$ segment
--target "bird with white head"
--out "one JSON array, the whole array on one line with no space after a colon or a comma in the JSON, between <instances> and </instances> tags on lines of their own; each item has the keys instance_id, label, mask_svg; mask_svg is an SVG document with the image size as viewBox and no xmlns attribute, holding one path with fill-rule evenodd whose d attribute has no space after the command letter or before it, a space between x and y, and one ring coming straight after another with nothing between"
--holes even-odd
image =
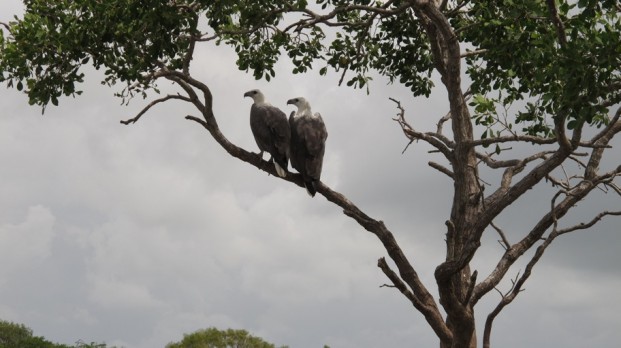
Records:
<instances>
[{"instance_id":1,"label":"bird with white head","mask_svg":"<svg viewBox=\"0 0 621 348\"><path fill-rule=\"evenodd\" d=\"M287 100L287 104L293 104L298 108L297 112L293 111L289 118L289 123L291 130L290 157L291 164L302 176L308 194L312 196L316 195L318 184L320 181L325 150L325 145L328 134L326 127L320 114L316 113L313 114L309 103L303 96Z\"/></svg>"},{"instance_id":2,"label":"bird with white head","mask_svg":"<svg viewBox=\"0 0 621 348\"><path fill-rule=\"evenodd\" d=\"M289 157L291 135L289 126L285 113L279 109L266 102L265 97L261 91L256 88L245 93L243 97L251 97L254 102L251 107L250 116L250 124L253 135L260 150L260 157L266 151L271 154L271 159L274 164L277 173L281 178L287 175L287 165Z\"/></svg>"}]
</instances>

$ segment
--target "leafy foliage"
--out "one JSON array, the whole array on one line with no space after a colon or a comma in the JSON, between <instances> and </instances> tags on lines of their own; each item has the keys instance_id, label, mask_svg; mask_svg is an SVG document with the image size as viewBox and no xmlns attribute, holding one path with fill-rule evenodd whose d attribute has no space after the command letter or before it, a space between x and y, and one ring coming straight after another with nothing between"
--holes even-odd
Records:
<instances>
[{"instance_id":1,"label":"leafy foliage","mask_svg":"<svg viewBox=\"0 0 621 348\"><path fill-rule=\"evenodd\" d=\"M97 343L93 342L89 343L85 343L82 341L78 341L75 345L71 346L63 344L59 344L53 343L40 336L34 336L32 330L24 325L6 321L0 320L0 348L105 348L108 346L104 343Z\"/></svg>"},{"instance_id":2,"label":"leafy foliage","mask_svg":"<svg viewBox=\"0 0 621 348\"><path fill-rule=\"evenodd\" d=\"M106 84L114 84L118 81L127 83L142 82L144 88L151 87L144 78L145 74L152 72L161 64L175 67L180 65L180 57L189 45L189 37L196 31L197 18L183 7L174 6L169 2L153 0L122 0L118 1L74 0L51 1L47 0L28 0L24 17L11 24L11 39L2 42L0 57L1 80L7 80L8 84L28 93L31 104L46 105L50 103L57 106L59 97L80 94L75 84L83 82L84 74L80 68L90 62L97 69L105 66Z\"/></svg>"},{"instance_id":3,"label":"leafy foliage","mask_svg":"<svg viewBox=\"0 0 621 348\"><path fill-rule=\"evenodd\" d=\"M599 125L607 121L607 106L621 101L619 92L610 93L621 79L621 21L616 1L557 1L559 22L555 24L547 1L524 1L502 0L487 2L473 2L467 13L455 17L453 22L464 41L486 52L467 58L468 72L473 81L471 88L473 93L485 95L492 91L498 91L498 104L509 105L518 100L530 99L524 111L519 113L515 122L525 124L523 131L531 135L551 136L550 119L545 117L570 119L567 126L571 129L582 122Z\"/></svg>"},{"instance_id":4,"label":"leafy foliage","mask_svg":"<svg viewBox=\"0 0 621 348\"><path fill-rule=\"evenodd\" d=\"M134 123L154 105L174 98L193 104L203 117L185 116L202 125L229 154L272 174L272 166L229 141L218 128L210 87L189 74L196 45L210 41L231 46L237 52L237 67L267 81L275 76L274 64L285 56L295 64L292 73L303 73L316 69L323 76L331 69L339 73L349 87L365 88L375 71L410 88L413 96L429 96L433 89L432 74L437 73L445 89L450 113L439 120L436 132L421 132L410 126L398 101L398 121L408 139L425 141L445 157L451 168L432 162L428 164L453 179L455 194L446 233L447 258L434 272L441 300L436 302L385 225L365 214L344 196L323 185L320 192L379 239L399 270L396 274L385 261L377 265L424 316L444 346L474 346L474 305L499 284L515 261L541 241L525 270L486 320L483 345L489 345L491 325L496 315L517 296L544 251L557 236L592 226L605 215L621 215L621 212L602 212L590 222L559 230L557 221L596 187L621 193L614 181L621 173L621 166L605 173L597 170L610 141L621 131L621 109L611 110L621 102L621 5L615 0L548 0L434 1L316 0L313 5L304 0L255 1L251 0L73 0L28 0L24 17L8 24L0 22L0 80L27 93L31 104L57 104L59 97L79 94L76 84L83 82L82 65L91 64L105 73L104 84L124 83L119 96L127 99L151 89L157 91L156 80L163 79L178 85L181 92L155 99L134 118L122 123ZM544 179L560 189L551 201L550 209L520 241L512 245L492 220ZM505 252L493 272L477 283L477 271L471 272L470 263L481 244L483 233L491 228L500 233ZM555 145L558 150L545 150L523 158L497 161L503 143ZM222 332L211 328L186 336L188 342L210 340L249 339L247 332ZM478 168L482 166L504 171L497 189L489 195L483 191ZM571 159L583 166L584 173L554 179L554 171ZM588 141L582 131L586 126L606 127ZM578 148L589 150L588 161L576 160ZM450 120L452 135L442 134L442 124ZM482 152L479 148L495 145L494 153ZM299 184L299 176L291 175L283 179ZM474 141L472 134L482 129L481 140ZM464 87L462 69L469 75Z\"/></svg>"},{"instance_id":5,"label":"leafy foliage","mask_svg":"<svg viewBox=\"0 0 621 348\"><path fill-rule=\"evenodd\" d=\"M34 336L32 330L21 324L14 323L0 320L0 348L70 348L69 346L62 344L56 344L49 341L42 337Z\"/></svg>"},{"instance_id":6,"label":"leafy foliage","mask_svg":"<svg viewBox=\"0 0 621 348\"><path fill-rule=\"evenodd\" d=\"M393 1L388 3L366 0L317 0L313 6L304 0L279 0L267 2L247 0L193 1L122 0L112 1L82 0L70 1L28 0L24 17L11 24L10 36L0 39L0 69L9 85L28 92L31 104L58 104L59 97L79 94L76 84L83 82L82 66L88 63L105 70L105 83L111 85L120 82L126 84L119 96L130 97L156 87L152 76L160 67L179 70L194 38L198 42L213 40L232 46L238 54L237 66L242 70L251 71L255 78L269 80L275 76L274 65L284 52L294 64L293 73L303 73L318 67L321 75L331 69L342 73L341 81L349 74L346 84L357 88L368 87L371 71L376 71L410 88L414 96L429 96L433 85L430 74L436 69L424 25L407 2ZM444 9L460 40L483 53L466 57L467 72L472 80L471 92L495 101L498 106L528 103L512 122L523 125L522 131L529 135L552 136L554 120L567 120L567 128L574 128L583 122L599 126L607 122L607 106L621 101L618 85L621 81L621 23L617 1L559 0L553 12L543 0L498 0L487 2L449 1ZM201 30L200 19L205 19L208 29ZM318 8L331 11L321 15L313 11ZM340 29L330 30L326 24ZM475 110L475 119L482 120Z\"/></svg>"},{"instance_id":7,"label":"leafy foliage","mask_svg":"<svg viewBox=\"0 0 621 348\"><path fill-rule=\"evenodd\" d=\"M175 343L169 343L165 348L275 348L275 345L269 343L258 337L250 335L247 331L230 329L224 330L219 330L215 328L210 328L199 330L191 334L185 335L182 341ZM282 348L287 348L283 346Z\"/></svg>"}]
</instances>

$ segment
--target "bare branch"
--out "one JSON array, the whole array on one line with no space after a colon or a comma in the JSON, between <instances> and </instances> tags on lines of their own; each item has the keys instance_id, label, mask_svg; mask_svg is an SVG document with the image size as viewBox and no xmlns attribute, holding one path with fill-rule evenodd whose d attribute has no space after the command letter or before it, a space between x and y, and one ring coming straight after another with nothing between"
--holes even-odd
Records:
<instances>
[{"instance_id":1,"label":"bare branch","mask_svg":"<svg viewBox=\"0 0 621 348\"><path fill-rule=\"evenodd\" d=\"M454 179L454 175L452 171L451 171L447 168L437 163L431 161L427 164L431 167L441 172L446 175L452 179Z\"/></svg>"},{"instance_id":2,"label":"bare branch","mask_svg":"<svg viewBox=\"0 0 621 348\"><path fill-rule=\"evenodd\" d=\"M621 196L621 187L620 187L616 184L612 182L608 183L604 183L604 186L613 190L619 195Z\"/></svg>"},{"instance_id":3,"label":"bare branch","mask_svg":"<svg viewBox=\"0 0 621 348\"><path fill-rule=\"evenodd\" d=\"M442 132L443 124L449 120L450 120L451 116L451 114L449 111L446 115L441 118L440 119L437 124L437 128L436 133L438 134L442 134Z\"/></svg>"},{"instance_id":4,"label":"bare branch","mask_svg":"<svg viewBox=\"0 0 621 348\"><path fill-rule=\"evenodd\" d=\"M467 51L465 52L460 54L460 58L462 58L479 55L485 54L488 50L486 49L480 49L478 50L471 51Z\"/></svg>"},{"instance_id":5,"label":"bare branch","mask_svg":"<svg viewBox=\"0 0 621 348\"><path fill-rule=\"evenodd\" d=\"M552 200L551 205L551 210L543 216L525 237L517 243L511 246L504 254L494 269L487 278L476 286L473 295L473 304L485 294L498 284L510 267L515 261L541 239L544 233L551 227L557 225L559 219L566 215L568 211L572 208L590 192L596 187L597 183L584 180L569 193L565 191L559 191ZM546 240L544 245L540 246L530 262L534 265L547 246L558 234L555 229ZM565 197L560 203L555 203L557 197L564 193ZM526 274L522 276L529 277Z\"/></svg>"},{"instance_id":6,"label":"bare branch","mask_svg":"<svg viewBox=\"0 0 621 348\"><path fill-rule=\"evenodd\" d=\"M550 175L546 175L546 180L550 181L552 183L552 187L558 186L566 190L569 190L570 188L568 183L564 181L557 179L554 177Z\"/></svg>"},{"instance_id":7,"label":"bare branch","mask_svg":"<svg viewBox=\"0 0 621 348\"><path fill-rule=\"evenodd\" d=\"M191 102L190 98L178 94L176 95L168 95L164 97L154 100L146 106L133 118L126 120L121 120L120 123L126 125L137 122L144 114L157 104L167 101L171 99L177 99L182 100L187 102Z\"/></svg>"},{"instance_id":8,"label":"bare branch","mask_svg":"<svg viewBox=\"0 0 621 348\"><path fill-rule=\"evenodd\" d=\"M548 246L550 245L557 235L553 234L545 240L542 245L537 248L535 253L527 265L524 272L521 277L518 276L517 280L512 280L512 286L510 290L507 294L502 295L502 299L494 309L488 316L485 323L483 339L483 347L490 348L490 343L491 331L494 319L507 305L511 303L522 290L523 285L529 277L534 267L540 259Z\"/></svg>"},{"instance_id":9,"label":"bare branch","mask_svg":"<svg viewBox=\"0 0 621 348\"><path fill-rule=\"evenodd\" d=\"M473 291L476 284L476 280L478 275L478 271L476 269L472 274L470 278L468 289L466 293L466 296L464 297L463 304L467 304L470 300L472 296Z\"/></svg>"},{"instance_id":10,"label":"bare branch","mask_svg":"<svg viewBox=\"0 0 621 348\"><path fill-rule=\"evenodd\" d=\"M492 222L490 225L493 229L497 231L497 232L501 238L501 242L500 240L499 242L503 247L506 251L507 250L511 247L511 245L506 237L506 236L503 230L501 229L496 225Z\"/></svg>"},{"instance_id":11,"label":"bare branch","mask_svg":"<svg viewBox=\"0 0 621 348\"><path fill-rule=\"evenodd\" d=\"M368 231L377 236L398 268L400 277L410 288L422 305L419 309L432 328L442 340L450 340L451 334L445 323L434 299L422 282L410 262L401 249L393 235L386 227L382 221L375 220L367 215L342 194L334 191L320 181L316 190L329 201L337 205L343 209L344 214L352 218ZM198 123L208 130L217 142L232 156L250 164L279 178L272 163L265 161L257 155L240 148L228 140L219 130L211 109L212 100L205 100L206 107L200 111L204 114L205 121L193 116L186 116L187 119ZM281 179L294 183L299 186L303 186L303 181L301 175L287 172L287 176ZM207 98L212 98L207 89L205 93ZM187 77L174 75L179 79ZM213 118L213 122L208 121Z\"/></svg>"},{"instance_id":12,"label":"bare branch","mask_svg":"<svg viewBox=\"0 0 621 348\"><path fill-rule=\"evenodd\" d=\"M488 146L494 144L509 142L526 142L541 145L552 144L556 143L556 138L546 138L527 135L512 135L506 136L496 137L481 139L472 140L468 145L477 146Z\"/></svg>"},{"instance_id":13,"label":"bare branch","mask_svg":"<svg viewBox=\"0 0 621 348\"><path fill-rule=\"evenodd\" d=\"M396 288L407 298L411 301L415 308L420 309L424 308L424 304L418 299L414 295L407 287L395 272L390 268L385 259L386 258L381 257L378 261L377 265L390 280L392 281L393 285L385 285L388 287L392 287Z\"/></svg>"},{"instance_id":14,"label":"bare branch","mask_svg":"<svg viewBox=\"0 0 621 348\"><path fill-rule=\"evenodd\" d=\"M393 118L394 121L398 122L407 138L411 140L422 140L428 143L440 151L450 161L452 160L453 156L452 152L450 148L451 142L447 138L435 133L422 133L413 129L405 119L405 109L401 105L400 101L393 98L388 98L396 104L399 111L397 114L397 118Z\"/></svg>"},{"instance_id":15,"label":"bare branch","mask_svg":"<svg viewBox=\"0 0 621 348\"><path fill-rule=\"evenodd\" d=\"M615 211L611 212L607 210L596 215L593 219L588 222L584 223L580 223L570 227L563 229L558 230L557 233L559 235L569 233L574 231L587 229L593 226L601 220L605 216L611 215L612 216L621 216L621 211Z\"/></svg>"},{"instance_id":16,"label":"bare branch","mask_svg":"<svg viewBox=\"0 0 621 348\"><path fill-rule=\"evenodd\" d=\"M554 152L549 151L545 151L530 156L523 159L522 160L506 161L506 163L496 163L496 165L500 167L505 164L510 165L504 172L502 176L500 188L492 195L486 199L486 204L492 201L492 197L498 193L509 189L512 182L514 176L522 172L526 166L528 164L533 161L541 159L546 160L548 155ZM488 166L493 168L489 163Z\"/></svg>"}]
</instances>

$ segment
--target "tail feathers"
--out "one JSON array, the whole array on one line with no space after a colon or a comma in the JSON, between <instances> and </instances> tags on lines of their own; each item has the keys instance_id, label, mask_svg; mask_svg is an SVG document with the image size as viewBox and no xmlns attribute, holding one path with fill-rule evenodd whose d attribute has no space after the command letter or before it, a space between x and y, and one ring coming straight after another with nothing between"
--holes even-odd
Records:
<instances>
[{"instance_id":1,"label":"tail feathers","mask_svg":"<svg viewBox=\"0 0 621 348\"><path fill-rule=\"evenodd\" d=\"M317 181L313 180L309 181L305 181L305 186L306 190L309 195L309 196L314 197L317 191L316 187Z\"/></svg>"},{"instance_id":2,"label":"tail feathers","mask_svg":"<svg viewBox=\"0 0 621 348\"><path fill-rule=\"evenodd\" d=\"M274 160L273 161L277 174L281 177L286 177L287 173L286 169L286 163L284 168L278 163Z\"/></svg>"}]
</instances>

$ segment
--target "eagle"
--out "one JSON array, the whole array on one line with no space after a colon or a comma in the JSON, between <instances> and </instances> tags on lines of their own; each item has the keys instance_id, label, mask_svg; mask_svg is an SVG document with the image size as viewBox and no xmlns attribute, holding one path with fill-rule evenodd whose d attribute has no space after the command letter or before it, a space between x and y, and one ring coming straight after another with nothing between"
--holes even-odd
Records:
<instances>
[{"instance_id":1,"label":"eagle","mask_svg":"<svg viewBox=\"0 0 621 348\"><path fill-rule=\"evenodd\" d=\"M291 165L301 174L308 194L313 197L316 193L322 170L323 160L325 149L325 143L328 135L326 127L320 114L318 113L312 113L310 104L304 97L297 97L287 101L287 104L292 104L298 107L297 112L293 111L289 118L289 123L291 131L290 154Z\"/></svg>"},{"instance_id":2,"label":"eagle","mask_svg":"<svg viewBox=\"0 0 621 348\"><path fill-rule=\"evenodd\" d=\"M250 126L256 142L260 150L259 156L263 157L263 152L267 151L271 156L271 160L274 164L277 174L281 177L285 177L287 173L287 165L289 157L291 133L287 119L286 114L279 109L266 102L263 93L256 88L245 93L243 97L251 97L254 102L251 107L250 114Z\"/></svg>"}]
</instances>

